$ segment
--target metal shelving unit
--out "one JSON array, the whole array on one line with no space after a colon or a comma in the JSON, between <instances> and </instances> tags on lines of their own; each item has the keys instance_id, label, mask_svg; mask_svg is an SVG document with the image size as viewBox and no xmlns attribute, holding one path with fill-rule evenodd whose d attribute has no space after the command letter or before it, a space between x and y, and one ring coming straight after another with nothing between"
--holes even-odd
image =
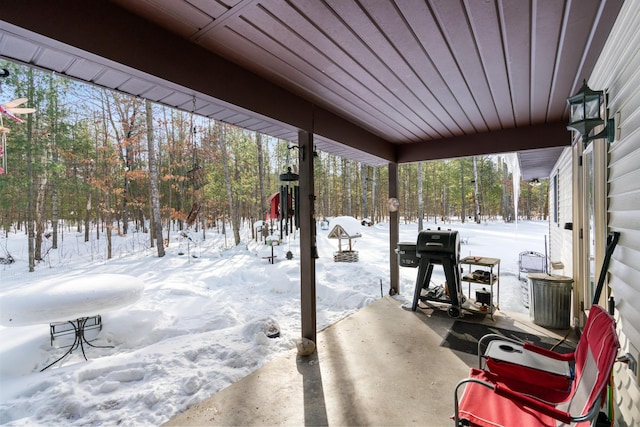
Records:
<instances>
[{"instance_id":1,"label":"metal shelving unit","mask_svg":"<svg viewBox=\"0 0 640 427\"><path fill-rule=\"evenodd\" d=\"M463 273L461 280L468 283L468 296L469 304L464 308L469 310L489 313L493 319L493 313L499 309L500 285L500 259L480 256L469 256L460 260L459 265L468 265L468 271ZM489 288L489 305L483 304L479 305L477 300L471 297L471 284L478 284L483 285ZM497 292L494 305L494 284ZM481 267L473 271L473 267Z\"/></svg>"}]
</instances>

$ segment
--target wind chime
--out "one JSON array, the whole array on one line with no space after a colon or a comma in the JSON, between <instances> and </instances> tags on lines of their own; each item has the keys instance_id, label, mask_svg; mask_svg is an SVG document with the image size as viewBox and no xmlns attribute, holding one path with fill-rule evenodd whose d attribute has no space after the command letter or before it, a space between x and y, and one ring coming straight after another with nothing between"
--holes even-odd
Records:
<instances>
[{"instance_id":1,"label":"wind chime","mask_svg":"<svg viewBox=\"0 0 640 427\"><path fill-rule=\"evenodd\" d=\"M198 161L196 141L195 142L196 130L193 119L193 111L195 111L195 97L193 100L193 110L190 117L190 144L193 155L193 167L187 173L187 177L193 189L195 198L190 212L187 218L187 227L191 227L194 223L201 208L201 201L197 194L197 193L205 184L204 171L203 167L199 165Z\"/></svg>"},{"instance_id":2,"label":"wind chime","mask_svg":"<svg viewBox=\"0 0 640 427\"><path fill-rule=\"evenodd\" d=\"M201 200L197 194L205 184L203 168L198 163L197 152L197 148L195 140L196 134L196 128L194 124L193 117L196 105L194 96L193 103L193 108L190 117L189 142L193 155L193 168L186 173L189 182L193 189L194 201L187 217L186 223L187 229L180 234L179 251L179 255L183 255L182 242L183 238L187 243L187 251L191 257L198 258L200 255L190 254L190 250L192 241L199 249L199 244L194 241L189 235L188 230L192 227L196 220L201 208Z\"/></svg>"},{"instance_id":3,"label":"wind chime","mask_svg":"<svg viewBox=\"0 0 640 427\"><path fill-rule=\"evenodd\" d=\"M283 240L283 234L293 233L293 229L299 227L299 186L292 183L299 181L299 175L293 172L289 165L286 172L279 175L279 179L284 183L279 188L279 197L280 207L279 211L280 231L280 239ZM287 163L290 163L289 153L287 153ZM298 147L290 147L289 149L294 148Z\"/></svg>"}]
</instances>

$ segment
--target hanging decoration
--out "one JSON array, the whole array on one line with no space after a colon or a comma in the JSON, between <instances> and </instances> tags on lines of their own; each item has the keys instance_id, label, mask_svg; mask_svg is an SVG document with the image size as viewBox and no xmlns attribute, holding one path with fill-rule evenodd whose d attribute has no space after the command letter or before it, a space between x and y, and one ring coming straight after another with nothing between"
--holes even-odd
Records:
<instances>
[{"instance_id":1,"label":"hanging decoration","mask_svg":"<svg viewBox=\"0 0 640 427\"><path fill-rule=\"evenodd\" d=\"M187 228L190 228L195 222L202 206L202 194L198 195L198 190L202 189L206 183L205 172L203 167L198 163L198 150L196 138L197 130L194 121L194 112L196 108L196 101L194 96L193 101L193 107L190 116L189 144L192 151L192 158L193 167L186 173L189 182L192 186L194 193L194 201L190 212L187 218Z\"/></svg>"},{"instance_id":2,"label":"hanging decoration","mask_svg":"<svg viewBox=\"0 0 640 427\"><path fill-rule=\"evenodd\" d=\"M35 112L36 108L20 107L19 106L27 102L28 98L20 98L4 103L6 104L0 104L0 138L1 142L0 147L0 160L1 158L0 174L6 173L7 167L7 153L6 140L7 135L10 131L10 129L4 126L3 117L6 116L19 123L23 123L24 121L16 115L23 114L29 114Z\"/></svg>"},{"instance_id":3,"label":"hanging decoration","mask_svg":"<svg viewBox=\"0 0 640 427\"><path fill-rule=\"evenodd\" d=\"M191 150L193 158L193 166L191 170L186 171L187 182L193 187L193 202L186 219L186 229L180 233L179 244L179 255L184 255L183 242L187 243L187 252L190 254L191 242L200 250L200 243L192 238L190 234L191 229L195 224L197 232L197 220L202 207L203 191L200 191L205 184L204 169L198 165L197 146L196 138L197 130L194 124L194 113L196 109L196 101L194 96L189 122L189 135L188 146ZM189 254L193 258L198 258L199 255Z\"/></svg>"},{"instance_id":4,"label":"hanging decoration","mask_svg":"<svg viewBox=\"0 0 640 427\"><path fill-rule=\"evenodd\" d=\"M299 229L299 186L295 184L299 179L299 175L293 171L291 166L287 166L286 172L279 175L279 180L283 182L279 190L280 195L279 199L280 205L280 239L282 240L284 234L288 235L293 232L294 227ZM299 149L299 147L294 145L289 145L287 153L286 164L291 164L290 153L291 149Z\"/></svg>"},{"instance_id":5,"label":"hanging decoration","mask_svg":"<svg viewBox=\"0 0 640 427\"><path fill-rule=\"evenodd\" d=\"M389 198L386 204L389 212L394 212L398 211L400 204L398 199L396 198Z\"/></svg>"}]
</instances>

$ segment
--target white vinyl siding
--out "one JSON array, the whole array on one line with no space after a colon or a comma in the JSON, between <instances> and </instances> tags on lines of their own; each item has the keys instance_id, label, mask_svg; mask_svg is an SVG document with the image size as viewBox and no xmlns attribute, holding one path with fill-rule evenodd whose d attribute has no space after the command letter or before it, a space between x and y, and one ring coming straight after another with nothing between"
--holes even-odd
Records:
<instances>
[{"instance_id":1,"label":"white vinyl siding","mask_svg":"<svg viewBox=\"0 0 640 427\"><path fill-rule=\"evenodd\" d=\"M616 319L622 349L620 354L631 353L636 359L640 359L640 1L626 1L593 73L588 81L591 88L607 90L609 115L616 120L616 139L609 147L608 155L607 222L609 231L620 231L620 240L613 254L608 273L608 282L616 304ZM620 414L616 418L620 426L640 425L640 389L638 382L626 365L616 364L614 368L615 392L615 402Z\"/></svg>"},{"instance_id":2,"label":"white vinyl siding","mask_svg":"<svg viewBox=\"0 0 640 427\"><path fill-rule=\"evenodd\" d=\"M557 212L552 212L550 219L550 224L549 237L550 241L549 248L549 259L552 263L557 262L561 262L564 267L562 270L552 272L563 275L571 276L573 262L572 243L572 231L565 229L565 225L573 222L573 190L571 185L573 176L572 165L572 149L568 146L562 153L553 169L550 179L550 205L553 210L554 202L557 203ZM557 181L557 189L555 188L554 181Z\"/></svg>"}]
</instances>

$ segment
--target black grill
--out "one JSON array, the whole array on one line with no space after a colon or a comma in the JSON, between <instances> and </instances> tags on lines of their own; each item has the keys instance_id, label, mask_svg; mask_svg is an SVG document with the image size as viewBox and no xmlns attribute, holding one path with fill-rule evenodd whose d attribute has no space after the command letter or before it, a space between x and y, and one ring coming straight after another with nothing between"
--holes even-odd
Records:
<instances>
[{"instance_id":1,"label":"black grill","mask_svg":"<svg viewBox=\"0 0 640 427\"><path fill-rule=\"evenodd\" d=\"M416 281L412 310L416 311L419 301L432 301L449 304L448 314L452 317L459 317L461 313L463 298L461 287L459 267L460 239L457 231L437 229L439 230L427 230L419 233L416 245L416 254L419 261L418 265L419 269ZM446 290L443 295L433 291L429 292L431 277L434 265L442 265L446 279ZM422 289L427 290L426 295L422 295Z\"/></svg>"},{"instance_id":2,"label":"black grill","mask_svg":"<svg viewBox=\"0 0 640 427\"><path fill-rule=\"evenodd\" d=\"M419 257L421 253L429 253L450 254L454 255L455 259L459 259L460 240L458 231L446 230L427 230L419 233L417 243L416 251Z\"/></svg>"}]
</instances>

